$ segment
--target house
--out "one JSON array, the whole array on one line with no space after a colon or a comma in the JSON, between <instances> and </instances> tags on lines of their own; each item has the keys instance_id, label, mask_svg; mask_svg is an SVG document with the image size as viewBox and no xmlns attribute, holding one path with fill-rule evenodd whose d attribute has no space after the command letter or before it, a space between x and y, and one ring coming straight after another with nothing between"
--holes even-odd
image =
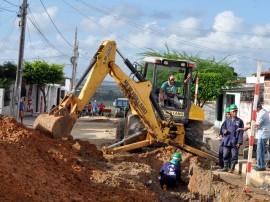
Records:
<instances>
[{"instance_id":1,"label":"house","mask_svg":"<svg viewBox=\"0 0 270 202\"><path fill-rule=\"evenodd\" d=\"M254 74L250 77L246 77L246 83L242 84L240 87L227 89L223 89L221 97L217 100L216 109L216 119L214 124L215 126L215 131L217 132L221 126L225 118L225 108L230 106L234 102L239 108L238 112L238 116L246 123L251 121L251 115L253 107L256 78ZM270 71L266 71L261 73L260 83L259 88L259 100L267 110L270 110Z\"/></svg>"},{"instance_id":2,"label":"house","mask_svg":"<svg viewBox=\"0 0 270 202\"><path fill-rule=\"evenodd\" d=\"M31 115L34 113L40 113L46 111L49 111L53 105L58 105L67 93L70 92L71 88L71 80L70 78L66 78L64 82L61 84L52 84L46 85L45 90L47 94L47 109L45 110L45 106L44 102L43 95L36 85L26 85L24 90L23 91L24 96L22 96L24 100L25 104L26 115ZM0 114L8 116L12 114L11 104L4 106L3 96L4 94L4 89L0 90Z\"/></svg>"}]
</instances>

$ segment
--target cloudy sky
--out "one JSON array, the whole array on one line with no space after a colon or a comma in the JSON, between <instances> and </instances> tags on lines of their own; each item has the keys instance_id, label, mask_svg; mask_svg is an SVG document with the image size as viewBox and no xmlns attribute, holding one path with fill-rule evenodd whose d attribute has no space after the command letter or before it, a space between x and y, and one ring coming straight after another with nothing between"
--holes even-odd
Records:
<instances>
[{"instance_id":1,"label":"cloudy sky","mask_svg":"<svg viewBox=\"0 0 270 202\"><path fill-rule=\"evenodd\" d=\"M224 1L212 0L171 0L167 1L155 0L116 0L112 1L100 0L96 1L84 0L28 0L27 17L27 25L25 39L25 49L24 60L31 61L37 59L46 61L50 63L54 62L64 64L66 77L71 77L71 67L70 58L73 54L74 35L76 27L78 28L79 56L77 77L80 77L94 54L103 40L115 40L121 53L133 63L141 58L137 55L150 48L157 51L164 50L166 42L171 50L183 51L193 55L199 54L204 58L215 57L218 62L224 58L234 67L236 72L242 76L249 76L257 70L257 64L259 60L263 62L263 71L268 70L270 66L270 20L269 16L270 0L228 0ZM18 59L20 33L18 13L23 0L0 0L0 65L6 61L14 61L17 65Z\"/></svg>"}]
</instances>

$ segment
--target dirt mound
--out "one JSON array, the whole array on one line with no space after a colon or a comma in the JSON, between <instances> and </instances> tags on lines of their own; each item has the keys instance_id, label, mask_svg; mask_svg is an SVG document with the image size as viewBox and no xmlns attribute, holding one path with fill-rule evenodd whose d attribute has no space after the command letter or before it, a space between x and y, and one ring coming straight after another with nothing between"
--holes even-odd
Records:
<instances>
[{"instance_id":1,"label":"dirt mound","mask_svg":"<svg viewBox=\"0 0 270 202\"><path fill-rule=\"evenodd\" d=\"M171 146L163 148L153 149L144 153L136 154L127 153L114 155L105 155L92 144L86 141L74 140L72 138L56 140L37 131L25 127L11 118L0 116L0 157L1 161L0 168L0 201L208 201L208 199L215 201L256 201L252 196L242 193L239 187L230 185L217 176L210 180L209 162L194 156L186 152ZM165 161L169 161L172 155L176 151L180 151L183 157L182 166L182 175L188 186L179 185L176 189L163 192L160 187L158 181L159 169ZM209 194L209 184L212 184L211 194ZM193 171L193 176L189 176L189 170Z\"/></svg>"}]
</instances>

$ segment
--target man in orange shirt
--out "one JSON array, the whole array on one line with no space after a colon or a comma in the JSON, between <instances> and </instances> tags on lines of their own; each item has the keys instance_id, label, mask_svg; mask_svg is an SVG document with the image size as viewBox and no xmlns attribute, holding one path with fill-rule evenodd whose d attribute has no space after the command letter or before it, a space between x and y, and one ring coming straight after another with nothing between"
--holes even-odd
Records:
<instances>
[{"instance_id":1,"label":"man in orange shirt","mask_svg":"<svg viewBox=\"0 0 270 202\"><path fill-rule=\"evenodd\" d=\"M92 106L91 102L89 102L88 107L88 115L90 116L92 113L93 106Z\"/></svg>"}]
</instances>

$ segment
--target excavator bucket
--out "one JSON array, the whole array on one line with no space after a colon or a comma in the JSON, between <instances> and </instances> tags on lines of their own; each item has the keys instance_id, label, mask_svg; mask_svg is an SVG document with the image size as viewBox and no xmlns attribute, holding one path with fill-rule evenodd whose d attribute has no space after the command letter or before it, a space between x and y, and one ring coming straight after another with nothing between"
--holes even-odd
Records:
<instances>
[{"instance_id":1,"label":"excavator bucket","mask_svg":"<svg viewBox=\"0 0 270 202\"><path fill-rule=\"evenodd\" d=\"M47 113L42 113L44 114L40 114L36 119L34 123L33 128L42 132L47 132L51 134L56 139L64 137L68 137L70 134L72 129L75 122L74 117L73 119L70 115L60 116L50 115Z\"/></svg>"}]
</instances>

